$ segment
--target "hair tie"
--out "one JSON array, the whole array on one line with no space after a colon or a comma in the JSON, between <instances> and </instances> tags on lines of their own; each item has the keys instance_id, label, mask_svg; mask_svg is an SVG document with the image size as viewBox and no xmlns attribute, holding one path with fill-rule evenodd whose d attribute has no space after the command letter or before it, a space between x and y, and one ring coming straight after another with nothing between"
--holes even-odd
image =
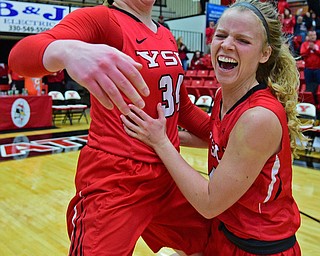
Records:
<instances>
[{"instance_id":1,"label":"hair tie","mask_svg":"<svg viewBox=\"0 0 320 256\"><path fill-rule=\"evenodd\" d=\"M267 39L268 43L270 43L269 27L268 26L267 22L265 18L261 12L257 7L250 3L246 2L239 2L241 3L237 3L230 7L232 8L238 6L242 6L247 8L254 12L262 22L264 27L266 31Z\"/></svg>"}]
</instances>

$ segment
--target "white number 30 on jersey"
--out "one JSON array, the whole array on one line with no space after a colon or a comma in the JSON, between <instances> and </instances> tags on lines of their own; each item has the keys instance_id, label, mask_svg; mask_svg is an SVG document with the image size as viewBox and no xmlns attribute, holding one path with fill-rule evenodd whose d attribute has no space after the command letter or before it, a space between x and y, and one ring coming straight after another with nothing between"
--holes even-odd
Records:
<instances>
[{"instance_id":1,"label":"white number 30 on jersey","mask_svg":"<svg viewBox=\"0 0 320 256\"><path fill-rule=\"evenodd\" d=\"M174 92L174 88L172 78L170 75L166 75L161 78L159 82L159 88L162 92L162 102L163 100L162 106L164 110L164 113L166 118L171 116L174 114L176 106L177 106L177 111L179 110L180 96L180 90L183 80L183 76L184 75L180 74L177 80L177 84Z\"/></svg>"}]
</instances>

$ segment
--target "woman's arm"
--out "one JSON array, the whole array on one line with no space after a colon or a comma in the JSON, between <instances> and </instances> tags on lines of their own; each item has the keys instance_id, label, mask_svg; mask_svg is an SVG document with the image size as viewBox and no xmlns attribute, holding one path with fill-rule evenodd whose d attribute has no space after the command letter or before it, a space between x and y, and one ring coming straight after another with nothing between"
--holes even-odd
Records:
<instances>
[{"instance_id":1,"label":"woman's arm","mask_svg":"<svg viewBox=\"0 0 320 256\"><path fill-rule=\"evenodd\" d=\"M125 131L131 136L144 142L152 147L162 160L181 191L188 200L204 217L209 218L215 217L224 211L237 201L249 188L257 177L268 158L279 150L282 133L280 122L274 113L266 109L259 107L254 108L247 111L241 116L230 135L227 148L220 163L217 168L211 176L209 181L196 171L184 160L171 143L166 135L165 126L166 121L159 103L158 107L159 119L153 119L141 110L134 106L130 106L133 112L129 113L128 118L121 116L124 126Z\"/></svg>"},{"instance_id":2,"label":"woman's arm","mask_svg":"<svg viewBox=\"0 0 320 256\"><path fill-rule=\"evenodd\" d=\"M129 56L125 54L113 47L102 44L92 44L76 40L56 40L48 45L43 56L43 65L49 71L54 72L62 69L66 69L69 75L78 83L89 90L91 94L95 96L103 105L110 109L113 107L113 103L117 106L122 113L128 113L129 109L122 96L119 91L124 92L128 97L140 107L144 107L144 102L134 87L141 91L142 95L148 95L148 89L139 71L143 67Z\"/></svg>"}]
</instances>

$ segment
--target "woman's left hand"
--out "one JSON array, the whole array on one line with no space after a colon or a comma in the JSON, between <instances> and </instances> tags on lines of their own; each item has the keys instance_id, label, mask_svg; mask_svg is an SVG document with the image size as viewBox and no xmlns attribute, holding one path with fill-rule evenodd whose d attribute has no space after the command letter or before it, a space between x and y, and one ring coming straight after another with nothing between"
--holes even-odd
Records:
<instances>
[{"instance_id":1,"label":"woman's left hand","mask_svg":"<svg viewBox=\"0 0 320 256\"><path fill-rule=\"evenodd\" d=\"M154 148L154 149L158 146L162 145L169 140L166 134L166 119L160 102L157 106L158 116L158 120L151 117L145 112L134 105L129 105L131 112L127 116L121 115L121 119L124 125L125 130L128 135L141 141Z\"/></svg>"}]
</instances>

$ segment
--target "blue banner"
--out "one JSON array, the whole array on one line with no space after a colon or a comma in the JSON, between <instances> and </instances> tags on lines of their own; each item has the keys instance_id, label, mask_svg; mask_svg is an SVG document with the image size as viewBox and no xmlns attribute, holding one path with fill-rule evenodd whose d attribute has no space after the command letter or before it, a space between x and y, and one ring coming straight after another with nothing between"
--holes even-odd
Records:
<instances>
[{"instance_id":1,"label":"blue banner","mask_svg":"<svg viewBox=\"0 0 320 256\"><path fill-rule=\"evenodd\" d=\"M218 5L210 3L207 3L206 10L206 25L207 27L210 21L214 21L216 23L225 9L229 7L226 6Z\"/></svg>"}]
</instances>

